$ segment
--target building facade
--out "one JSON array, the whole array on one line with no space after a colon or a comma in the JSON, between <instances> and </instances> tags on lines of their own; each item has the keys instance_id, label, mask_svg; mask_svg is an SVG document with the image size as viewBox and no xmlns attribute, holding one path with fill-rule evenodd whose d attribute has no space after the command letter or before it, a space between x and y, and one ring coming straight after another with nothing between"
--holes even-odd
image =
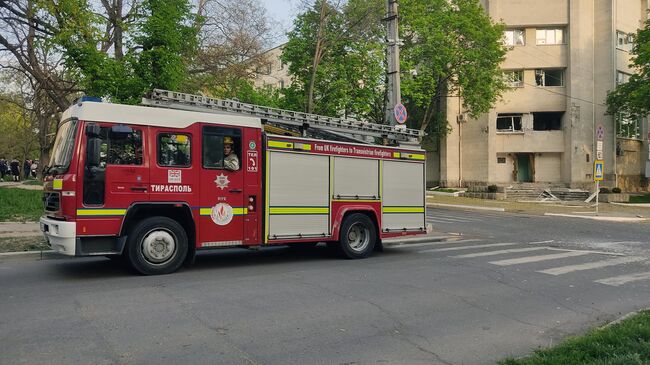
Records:
<instances>
[{"instance_id":1,"label":"building facade","mask_svg":"<svg viewBox=\"0 0 650 365\"><path fill-rule=\"evenodd\" d=\"M630 34L634 34L647 18L650 0L481 0L492 19L507 24L504 40L510 48L502 65L511 87L489 113L470 121L463 112L460 99L451 97L446 100L446 115L452 130L428 155L427 181L430 185L457 186L496 184L536 183L579 188L592 188L594 159L605 160L605 180L602 185L630 191L649 190L646 174L650 175L648 147L648 118L640 120L623 120L607 115L605 103L607 92L628 78L635 71L629 68L632 46ZM602 143L595 135L601 133Z\"/></svg>"}]
</instances>

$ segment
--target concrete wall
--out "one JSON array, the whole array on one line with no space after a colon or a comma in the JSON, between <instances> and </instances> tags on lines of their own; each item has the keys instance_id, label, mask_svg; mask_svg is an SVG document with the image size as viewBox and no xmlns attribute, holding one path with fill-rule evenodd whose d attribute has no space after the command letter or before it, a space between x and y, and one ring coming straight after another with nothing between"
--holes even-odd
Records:
<instances>
[{"instance_id":1,"label":"concrete wall","mask_svg":"<svg viewBox=\"0 0 650 365\"><path fill-rule=\"evenodd\" d=\"M493 19L502 21L509 25L537 25L541 24L548 25L553 25L568 24L568 0L547 0L543 1L517 0L509 0L507 1L489 1L488 10Z\"/></svg>"},{"instance_id":2,"label":"concrete wall","mask_svg":"<svg viewBox=\"0 0 650 365\"><path fill-rule=\"evenodd\" d=\"M534 182L543 182L558 183L562 181L561 176L562 153L538 153L535 157L535 173Z\"/></svg>"}]
</instances>

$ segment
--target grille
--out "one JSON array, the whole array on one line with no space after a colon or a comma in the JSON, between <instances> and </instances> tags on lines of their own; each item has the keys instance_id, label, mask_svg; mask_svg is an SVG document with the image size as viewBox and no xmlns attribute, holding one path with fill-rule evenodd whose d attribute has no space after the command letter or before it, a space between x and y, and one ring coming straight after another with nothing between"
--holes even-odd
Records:
<instances>
[{"instance_id":1,"label":"grille","mask_svg":"<svg viewBox=\"0 0 650 365\"><path fill-rule=\"evenodd\" d=\"M60 193L52 192L45 192L43 198L44 207L45 211L50 212L56 212L60 210Z\"/></svg>"}]
</instances>

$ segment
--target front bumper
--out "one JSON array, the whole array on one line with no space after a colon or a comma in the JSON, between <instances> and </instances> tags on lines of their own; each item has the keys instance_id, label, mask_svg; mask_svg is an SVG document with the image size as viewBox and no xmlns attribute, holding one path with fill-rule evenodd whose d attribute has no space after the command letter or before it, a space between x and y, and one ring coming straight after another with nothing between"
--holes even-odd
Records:
<instances>
[{"instance_id":1,"label":"front bumper","mask_svg":"<svg viewBox=\"0 0 650 365\"><path fill-rule=\"evenodd\" d=\"M76 222L68 222L56 220L45 217L40 217L40 228L44 235L48 243L53 250L64 255L75 256L76 250Z\"/></svg>"}]
</instances>

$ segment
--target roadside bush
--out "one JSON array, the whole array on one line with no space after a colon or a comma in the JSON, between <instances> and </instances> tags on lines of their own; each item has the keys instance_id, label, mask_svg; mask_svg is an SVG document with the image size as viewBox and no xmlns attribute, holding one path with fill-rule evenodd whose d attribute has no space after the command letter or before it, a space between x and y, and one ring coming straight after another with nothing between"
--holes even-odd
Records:
<instances>
[{"instance_id":1,"label":"roadside bush","mask_svg":"<svg viewBox=\"0 0 650 365\"><path fill-rule=\"evenodd\" d=\"M610 193L610 189L605 187L601 187L603 188L600 188L600 194L608 194Z\"/></svg>"},{"instance_id":2,"label":"roadside bush","mask_svg":"<svg viewBox=\"0 0 650 365\"><path fill-rule=\"evenodd\" d=\"M488 193L496 193L498 189L497 190L497 185L489 185L487 188Z\"/></svg>"},{"instance_id":3,"label":"roadside bush","mask_svg":"<svg viewBox=\"0 0 650 365\"><path fill-rule=\"evenodd\" d=\"M612 190L612 193L619 194L623 191L618 187L614 187Z\"/></svg>"}]
</instances>

